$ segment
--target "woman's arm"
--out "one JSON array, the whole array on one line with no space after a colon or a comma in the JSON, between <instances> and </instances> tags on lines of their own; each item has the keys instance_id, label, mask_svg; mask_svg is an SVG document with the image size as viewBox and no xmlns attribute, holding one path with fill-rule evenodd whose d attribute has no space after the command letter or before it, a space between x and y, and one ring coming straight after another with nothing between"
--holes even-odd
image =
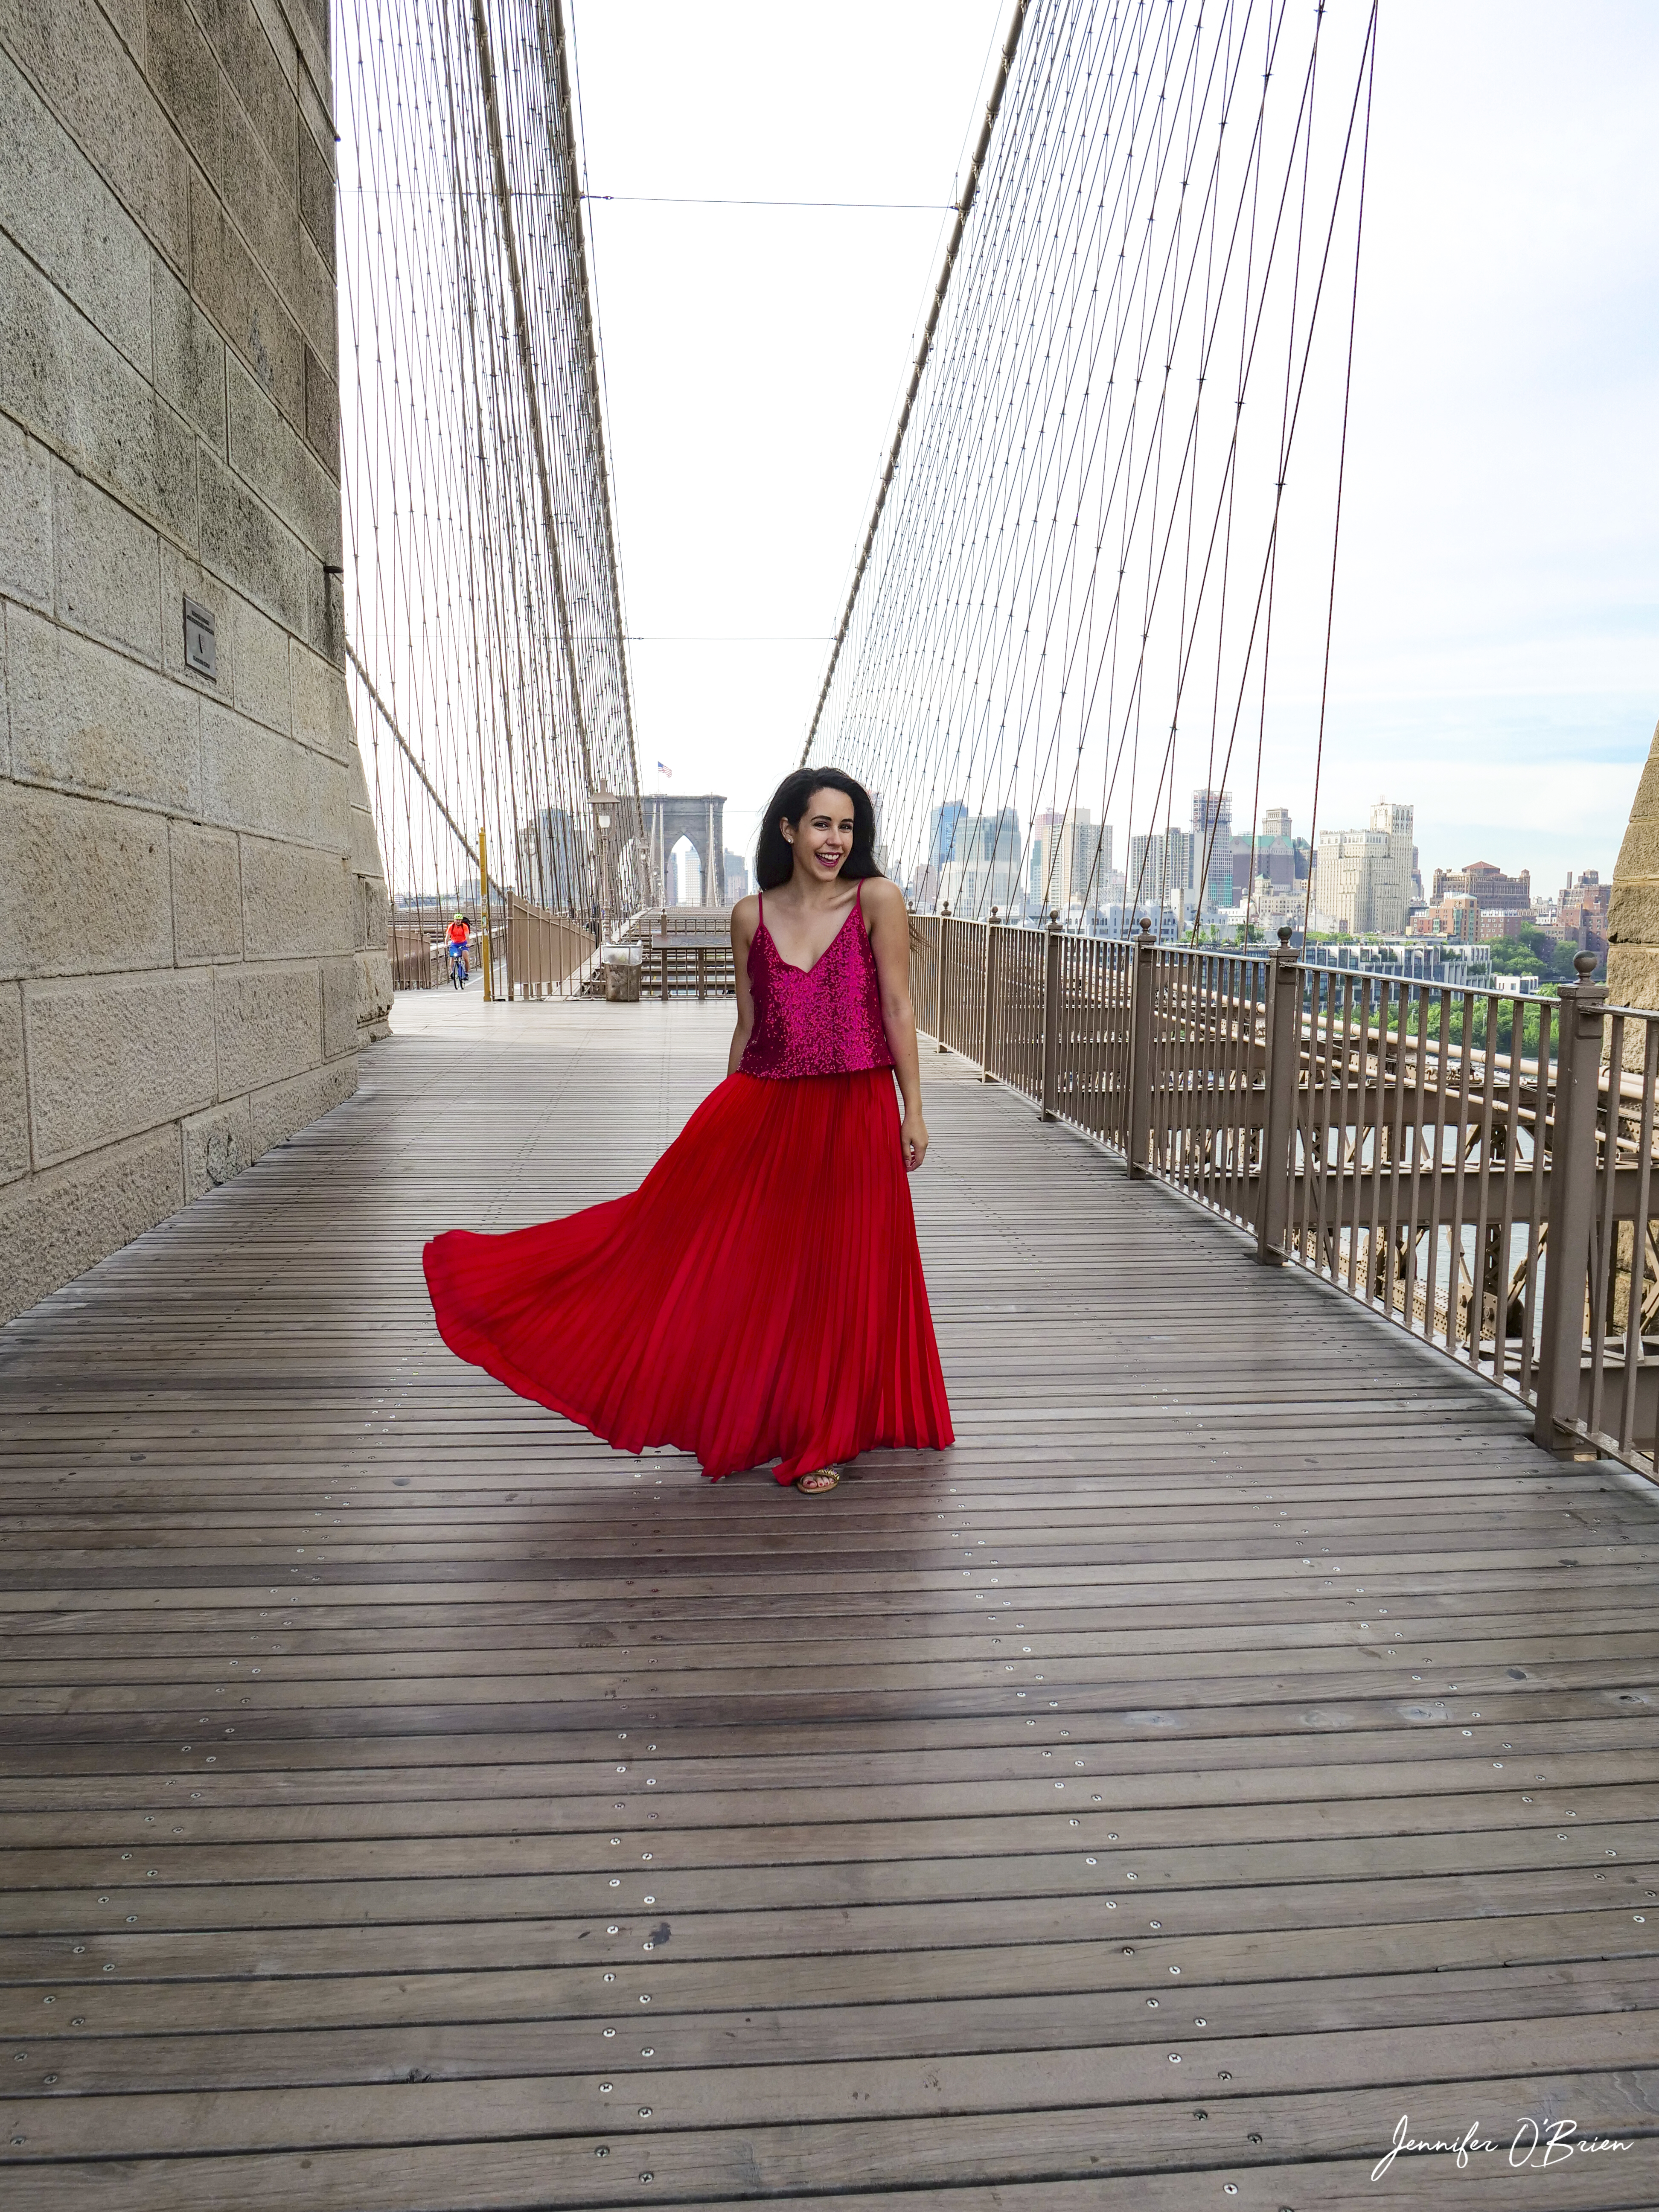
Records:
<instances>
[{"instance_id":1,"label":"woman's arm","mask_svg":"<svg viewBox=\"0 0 1659 2212\"><path fill-rule=\"evenodd\" d=\"M754 1009L747 968L748 954L759 919L759 901L752 894L738 901L732 909L731 930L735 978L737 1012L736 1026L728 1054L727 1076L735 1073L754 1027Z\"/></svg>"},{"instance_id":2,"label":"woman's arm","mask_svg":"<svg viewBox=\"0 0 1659 2212\"><path fill-rule=\"evenodd\" d=\"M929 1140L921 1106L918 1045L909 988L910 955L909 920L902 893L885 878L868 878L863 884L863 902L878 966L884 1030L895 1060L903 1109L900 1134L902 1152L908 1170L914 1171L925 1159Z\"/></svg>"}]
</instances>

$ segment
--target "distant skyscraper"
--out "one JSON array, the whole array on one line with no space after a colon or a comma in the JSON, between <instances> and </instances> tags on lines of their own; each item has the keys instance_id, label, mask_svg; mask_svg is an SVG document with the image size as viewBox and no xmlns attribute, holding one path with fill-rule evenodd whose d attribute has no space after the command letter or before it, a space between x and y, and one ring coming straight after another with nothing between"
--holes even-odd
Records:
<instances>
[{"instance_id":1,"label":"distant skyscraper","mask_svg":"<svg viewBox=\"0 0 1659 2212\"><path fill-rule=\"evenodd\" d=\"M959 915L984 917L994 905L1006 915L1013 905L1018 890L1021 840L1018 813L1011 806L994 815L969 817L957 825L955 857L945 860L939 872L939 898Z\"/></svg>"},{"instance_id":2,"label":"distant skyscraper","mask_svg":"<svg viewBox=\"0 0 1659 2212\"><path fill-rule=\"evenodd\" d=\"M700 859L689 839L682 838L670 852L665 866L667 904L673 907L698 906L705 902Z\"/></svg>"},{"instance_id":3,"label":"distant skyscraper","mask_svg":"<svg viewBox=\"0 0 1659 2212\"><path fill-rule=\"evenodd\" d=\"M1204 788L1194 792L1192 804L1193 878L1189 886L1198 896L1200 915L1233 903L1233 841L1231 793Z\"/></svg>"},{"instance_id":4,"label":"distant skyscraper","mask_svg":"<svg viewBox=\"0 0 1659 2212\"><path fill-rule=\"evenodd\" d=\"M1113 830L1110 824L1095 825L1090 811L1079 809L1073 822L1070 841L1072 871L1072 900L1087 909L1101 907L1109 902L1113 854Z\"/></svg>"},{"instance_id":5,"label":"distant skyscraper","mask_svg":"<svg viewBox=\"0 0 1659 2212\"><path fill-rule=\"evenodd\" d=\"M1306 841L1294 839L1290 809L1271 807L1262 811L1256 836L1236 830L1233 838L1233 877L1235 904L1241 902L1248 892L1265 879L1275 893L1291 893L1298 883L1305 883L1311 860Z\"/></svg>"},{"instance_id":6,"label":"distant skyscraper","mask_svg":"<svg viewBox=\"0 0 1659 2212\"><path fill-rule=\"evenodd\" d=\"M963 858L961 843L964 826L969 818L969 811L964 802L957 799L945 802L933 810L931 817L927 862L929 868L938 869L949 861Z\"/></svg>"},{"instance_id":7,"label":"distant skyscraper","mask_svg":"<svg viewBox=\"0 0 1659 2212\"><path fill-rule=\"evenodd\" d=\"M1193 833L1173 827L1163 831L1130 836L1124 890L1124 902L1138 914L1157 915L1164 908L1185 913L1190 902L1195 841Z\"/></svg>"},{"instance_id":8,"label":"distant skyscraper","mask_svg":"<svg viewBox=\"0 0 1659 2212\"><path fill-rule=\"evenodd\" d=\"M981 854L987 864L999 864L1007 860L1017 860L1021 842L1018 813L1013 807L1005 807L995 814L979 817L975 824Z\"/></svg>"},{"instance_id":9,"label":"distant skyscraper","mask_svg":"<svg viewBox=\"0 0 1659 2212\"><path fill-rule=\"evenodd\" d=\"M1041 919L1052 908L1064 906L1063 871L1060 857L1066 817L1063 812L1050 809L1037 815L1033 820L1029 854L1027 901L1030 912Z\"/></svg>"},{"instance_id":10,"label":"distant skyscraper","mask_svg":"<svg viewBox=\"0 0 1659 2212\"><path fill-rule=\"evenodd\" d=\"M1413 842L1413 808L1379 799L1371 810L1370 828L1389 838L1388 884L1382 902L1386 917L1376 925L1382 933L1392 934L1403 931L1413 899L1415 852ZM1522 902L1529 906L1529 896Z\"/></svg>"},{"instance_id":11,"label":"distant skyscraper","mask_svg":"<svg viewBox=\"0 0 1659 2212\"><path fill-rule=\"evenodd\" d=\"M1358 935L1398 936L1404 932L1412 900L1413 860L1413 808L1380 799L1372 808L1369 829L1325 832L1320 837L1313 904L1320 914L1345 931Z\"/></svg>"},{"instance_id":12,"label":"distant skyscraper","mask_svg":"<svg viewBox=\"0 0 1659 2212\"><path fill-rule=\"evenodd\" d=\"M1090 808L1076 807L1066 811L1049 810L1035 817L1030 847L1028 900L1032 911L1039 915L1101 904L1106 897L1105 881L1111 872L1111 828L1097 828Z\"/></svg>"}]
</instances>

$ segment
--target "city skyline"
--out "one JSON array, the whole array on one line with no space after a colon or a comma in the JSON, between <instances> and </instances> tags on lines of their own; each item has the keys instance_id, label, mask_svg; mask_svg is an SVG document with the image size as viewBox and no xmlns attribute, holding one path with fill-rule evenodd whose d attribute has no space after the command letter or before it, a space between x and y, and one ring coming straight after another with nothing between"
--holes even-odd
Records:
<instances>
[{"instance_id":1,"label":"city skyline","mask_svg":"<svg viewBox=\"0 0 1659 2212\"><path fill-rule=\"evenodd\" d=\"M963 866L975 859L985 864L994 843L1001 868L1012 837L1032 859L1041 860L1043 835L1061 823L1086 835L1103 856L1099 874L1110 874L1115 833L1112 823L1097 824L1087 807L1044 811L1022 832L1017 809L1004 806L994 817L975 815L964 800L952 798L931 809L930 850L936 859ZM1523 868L1509 872L1483 853L1455 863L1421 861L1414 837L1414 805L1379 797L1368 811L1368 824L1321 829L1319 844L1354 837L1377 837L1397 872L1397 895L1401 905L1431 903L1422 885L1488 869L1508 882L1528 878L1532 905L1546 901L1559 888L1570 889L1583 875L1605 877L1607 872L1567 867L1560 887L1553 885L1545 873ZM1150 832L1137 831L1129 838L1125 888L1141 875L1140 854L1149 844L1182 856L1177 877L1183 889L1195 889L1199 831L1172 823ZM1231 830L1232 871L1253 849L1250 832L1231 824L1231 793L1200 788L1191 794L1194 825L1206 818ZM1307 847L1308 840L1295 836L1293 811L1279 805L1262 805L1253 844L1259 859L1273 860L1282 845ZM897 877L915 884L928 864L896 867ZM1217 860L1210 873L1231 883L1219 859L1220 827L1216 828ZM1380 828L1377 817L1386 811L1395 819Z\"/></svg>"}]
</instances>

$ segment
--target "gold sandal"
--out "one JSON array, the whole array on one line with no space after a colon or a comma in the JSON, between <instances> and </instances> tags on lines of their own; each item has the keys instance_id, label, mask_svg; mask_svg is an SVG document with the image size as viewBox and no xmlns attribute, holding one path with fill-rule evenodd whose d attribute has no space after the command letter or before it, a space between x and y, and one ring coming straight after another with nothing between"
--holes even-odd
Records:
<instances>
[{"instance_id":1,"label":"gold sandal","mask_svg":"<svg viewBox=\"0 0 1659 2212\"><path fill-rule=\"evenodd\" d=\"M831 1465L817 1469L805 1471L796 1478L793 1486L806 1495L826 1495L838 1485L842 1478L842 1470ZM811 1488L803 1487L809 1484L812 1485Z\"/></svg>"}]
</instances>

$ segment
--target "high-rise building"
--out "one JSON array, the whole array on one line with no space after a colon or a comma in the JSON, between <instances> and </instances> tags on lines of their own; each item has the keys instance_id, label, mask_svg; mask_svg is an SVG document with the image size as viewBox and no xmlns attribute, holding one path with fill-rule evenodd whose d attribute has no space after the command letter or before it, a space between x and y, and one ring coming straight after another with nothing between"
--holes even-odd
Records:
<instances>
[{"instance_id":1,"label":"high-rise building","mask_svg":"<svg viewBox=\"0 0 1659 2212\"><path fill-rule=\"evenodd\" d=\"M976 817L973 826L981 854L988 865L999 864L1011 854L1017 860L1021 842L1018 817L1016 809L1008 805L994 814Z\"/></svg>"},{"instance_id":2,"label":"high-rise building","mask_svg":"<svg viewBox=\"0 0 1659 2212\"><path fill-rule=\"evenodd\" d=\"M1281 807L1263 810L1258 831L1255 836L1236 830L1232 840L1234 899L1237 904L1254 885L1253 896L1259 894L1264 880L1271 888L1271 894L1291 895L1306 881L1312 863L1308 841L1293 836L1291 811Z\"/></svg>"},{"instance_id":3,"label":"high-rise building","mask_svg":"<svg viewBox=\"0 0 1659 2212\"><path fill-rule=\"evenodd\" d=\"M1105 898L1105 881L1111 869L1112 832L1109 825L1096 826L1091 809L1076 807L1062 811L1049 810L1037 816L1033 823L1027 867L1027 900L1030 911L1039 915L1056 909L1063 914L1100 905Z\"/></svg>"},{"instance_id":4,"label":"high-rise building","mask_svg":"<svg viewBox=\"0 0 1659 2212\"><path fill-rule=\"evenodd\" d=\"M1232 800L1231 793L1204 788L1194 791L1192 801L1193 874L1188 886L1196 896L1200 916L1233 903L1233 856Z\"/></svg>"},{"instance_id":5,"label":"high-rise building","mask_svg":"<svg viewBox=\"0 0 1659 2212\"><path fill-rule=\"evenodd\" d=\"M1172 826L1166 830L1130 836L1124 893L1125 905L1138 913L1156 914L1165 908L1186 915L1191 902L1194 840L1193 833Z\"/></svg>"},{"instance_id":6,"label":"high-rise building","mask_svg":"<svg viewBox=\"0 0 1659 2212\"><path fill-rule=\"evenodd\" d=\"M946 859L938 871L937 898L960 915L984 917L994 905L1005 914L1012 908L1020 888L1021 837L1017 811L1008 806L993 815L966 817L956 825L955 857Z\"/></svg>"},{"instance_id":7,"label":"high-rise building","mask_svg":"<svg viewBox=\"0 0 1659 2212\"><path fill-rule=\"evenodd\" d=\"M1390 895L1393 881L1393 860L1389 836L1381 830L1354 830L1324 831L1319 840L1312 905L1328 924L1345 933L1358 935L1398 933L1403 927L1404 913L1395 915Z\"/></svg>"},{"instance_id":8,"label":"high-rise building","mask_svg":"<svg viewBox=\"0 0 1659 2212\"><path fill-rule=\"evenodd\" d=\"M934 869L941 867L948 861L963 857L959 842L970 816L965 803L958 799L945 802L932 810L927 866Z\"/></svg>"},{"instance_id":9,"label":"high-rise building","mask_svg":"<svg viewBox=\"0 0 1659 2212\"><path fill-rule=\"evenodd\" d=\"M1379 799L1371 810L1370 827L1389 838L1388 879L1382 896L1383 911L1389 918L1376 925L1382 933L1392 935L1403 931L1413 896L1413 880L1415 873L1415 848L1413 842L1413 808Z\"/></svg>"},{"instance_id":10,"label":"high-rise building","mask_svg":"<svg viewBox=\"0 0 1659 2212\"><path fill-rule=\"evenodd\" d=\"M725 887L727 901L732 904L747 894L750 887L747 863L744 857L728 851L724 855Z\"/></svg>"},{"instance_id":11,"label":"high-rise building","mask_svg":"<svg viewBox=\"0 0 1659 2212\"><path fill-rule=\"evenodd\" d=\"M951 799L931 810L926 848L916 866L911 888L916 906L924 909L935 908L947 895L942 890L944 871L947 865L961 862L966 856L971 817L964 801Z\"/></svg>"},{"instance_id":12,"label":"high-rise building","mask_svg":"<svg viewBox=\"0 0 1659 2212\"><path fill-rule=\"evenodd\" d=\"M1381 799L1373 806L1369 829L1324 832L1320 838L1312 904L1328 924L1353 935L1400 936L1404 931L1412 899L1413 809Z\"/></svg>"},{"instance_id":13,"label":"high-rise building","mask_svg":"<svg viewBox=\"0 0 1659 2212\"><path fill-rule=\"evenodd\" d=\"M1026 894L1028 911L1040 918L1054 908L1063 908L1066 900L1066 878L1068 872L1062 861L1066 816L1062 811L1046 810L1033 819L1028 856Z\"/></svg>"},{"instance_id":14,"label":"high-rise building","mask_svg":"<svg viewBox=\"0 0 1659 2212\"><path fill-rule=\"evenodd\" d=\"M666 903L672 907L696 907L705 902L702 864L696 849L690 840L683 837L669 853L665 867Z\"/></svg>"},{"instance_id":15,"label":"high-rise building","mask_svg":"<svg viewBox=\"0 0 1659 2212\"><path fill-rule=\"evenodd\" d=\"M1088 911L1103 907L1109 901L1113 854L1113 830L1110 824L1095 825L1088 811L1080 809L1073 828L1071 841L1073 902Z\"/></svg>"}]
</instances>

